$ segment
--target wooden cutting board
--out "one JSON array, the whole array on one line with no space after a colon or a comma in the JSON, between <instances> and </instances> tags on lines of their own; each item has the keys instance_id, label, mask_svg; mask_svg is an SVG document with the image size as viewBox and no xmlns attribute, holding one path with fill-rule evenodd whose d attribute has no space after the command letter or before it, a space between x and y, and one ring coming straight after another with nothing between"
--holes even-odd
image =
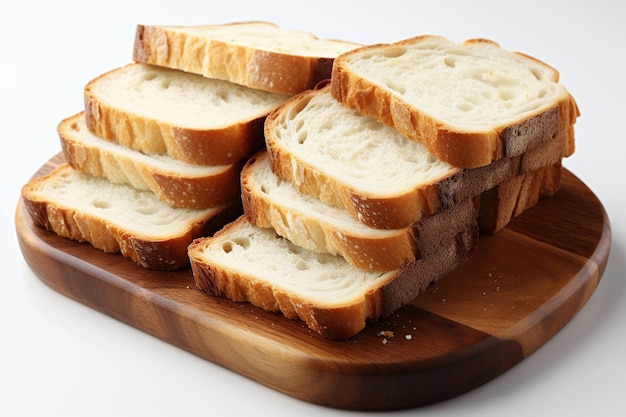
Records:
<instances>
[{"instance_id":1,"label":"wooden cutting board","mask_svg":"<svg viewBox=\"0 0 626 417\"><path fill-rule=\"evenodd\" d=\"M67 240L34 226L22 202L18 202L15 219L19 243L25 259L35 274L54 290L154 336L292 397L331 407L361 410L385 410L414 407L447 399L468 391L503 373L538 349L570 321L589 299L599 282L608 259L611 237L610 225L605 210L594 194L575 176L564 169L561 189L554 198L543 200L494 236L482 236L477 250L471 260L386 320L368 327L358 335L346 341L327 341L307 329L304 324L251 306L205 295L196 289L190 269L174 272L148 271L119 255L105 254L87 244ZM61 162L63 157L56 156L35 175L43 175Z\"/></svg>"}]
</instances>

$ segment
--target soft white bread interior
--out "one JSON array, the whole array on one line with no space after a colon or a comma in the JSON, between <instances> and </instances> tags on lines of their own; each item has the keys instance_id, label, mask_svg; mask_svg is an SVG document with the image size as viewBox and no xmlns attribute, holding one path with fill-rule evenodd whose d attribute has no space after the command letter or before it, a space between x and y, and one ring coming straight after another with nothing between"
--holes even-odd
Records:
<instances>
[{"instance_id":1,"label":"soft white bread interior","mask_svg":"<svg viewBox=\"0 0 626 417\"><path fill-rule=\"evenodd\" d=\"M300 192L314 196L328 204L343 208L351 216L373 228L396 229L407 227L424 217L478 195L504 181L517 175L521 169L530 170L559 161L566 153L570 142L567 132L558 135L545 144L518 156L501 158L488 165L470 169L460 169L443 162L428 151L424 145L406 138L394 129L343 105L333 98L328 87L306 92L292 98L268 116L265 127L267 149L273 173L291 182Z\"/></svg>"},{"instance_id":2,"label":"soft white bread interior","mask_svg":"<svg viewBox=\"0 0 626 417\"><path fill-rule=\"evenodd\" d=\"M314 87L317 83L330 77L333 60L338 55L362 45L350 42L335 40L323 40L310 33L294 30L283 29L270 22L253 21L218 25L190 26L171 26L137 25L133 55L135 62L142 62L182 70L212 78L221 79L258 89L286 94L295 94Z\"/></svg>"},{"instance_id":3,"label":"soft white bread interior","mask_svg":"<svg viewBox=\"0 0 626 417\"><path fill-rule=\"evenodd\" d=\"M421 36L394 43L367 46L343 54L336 59L331 80L333 95L344 104L395 128L410 139L424 143L433 154L452 165L467 168L482 166L502 157L519 155L554 138L559 132L568 131L573 142L573 125L578 115L576 103L563 85L559 84L559 74L554 68L529 56L504 50L497 43L483 39L472 39L459 44L438 36Z\"/></svg>"},{"instance_id":4,"label":"soft white bread interior","mask_svg":"<svg viewBox=\"0 0 626 417\"><path fill-rule=\"evenodd\" d=\"M329 87L308 91L292 98L268 116L265 127L266 143L273 171L279 176L292 182L300 192L316 196L326 203L346 209L352 216L373 227L382 228L396 228L408 226L423 215L433 212L440 207L431 189L443 179L453 175L460 170L443 162L429 153L424 145L407 139L395 130L344 106L331 96Z\"/></svg>"},{"instance_id":5,"label":"soft white bread interior","mask_svg":"<svg viewBox=\"0 0 626 417\"><path fill-rule=\"evenodd\" d=\"M149 154L165 154L185 162L204 165L216 165L236 163L248 157L263 146L263 122L268 113L286 100L288 96L256 90L225 81L217 80L166 68L142 64L130 64L101 75L90 81L85 88L85 116L88 128L96 135Z\"/></svg>"},{"instance_id":6,"label":"soft white bread interior","mask_svg":"<svg viewBox=\"0 0 626 417\"><path fill-rule=\"evenodd\" d=\"M160 199L176 207L189 208L207 208L235 201L240 195L240 164L213 166L189 164L172 158L166 155L149 155L114 142L105 140L91 133L86 126L83 112L62 120L57 129L66 161L74 168L89 174L105 178L116 183L127 184L142 190L150 190Z\"/></svg>"},{"instance_id":7,"label":"soft white bread interior","mask_svg":"<svg viewBox=\"0 0 626 417\"><path fill-rule=\"evenodd\" d=\"M345 210L326 204L314 197L301 193L289 182L278 177L272 172L265 152L261 152L248 161L241 174L243 209L249 222L259 227L272 228L279 234L297 245L312 251L339 255L357 268L374 271L387 271L403 267L421 257L432 256L433 252L453 243L461 234L477 241L477 207L470 198L447 209L423 218L411 226L400 229L374 229L349 216Z\"/></svg>"},{"instance_id":8,"label":"soft white bread interior","mask_svg":"<svg viewBox=\"0 0 626 417\"><path fill-rule=\"evenodd\" d=\"M163 270L180 269L188 264L187 247L194 238L211 234L240 213L238 205L234 204L196 210L175 208L157 198L152 192L139 190L127 185L116 184L106 179L95 177L76 170L65 163L46 175L29 181L22 189L23 200L35 224L66 238L89 243L95 247L109 253L119 252L145 268Z\"/></svg>"},{"instance_id":9,"label":"soft white bread interior","mask_svg":"<svg viewBox=\"0 0 626 417\"><path fill-rule=\"evenodd\" d=\"M228 225L211 237L197 239L189 246L189 255L196 285L206 293L240 302L247 302L269 311L281 312L286 318L303 320L310 329L329 339L344 339L353 336L362 330L368 322L373 322L387 316L410 302L428 286L467 260L475 247L460 241L452 247L415 262L405 268L383 273L366 271L353 267L341 257L309 251L277 235L273 229L253 227L243 216Z\"/></svg>"}]
</instances>

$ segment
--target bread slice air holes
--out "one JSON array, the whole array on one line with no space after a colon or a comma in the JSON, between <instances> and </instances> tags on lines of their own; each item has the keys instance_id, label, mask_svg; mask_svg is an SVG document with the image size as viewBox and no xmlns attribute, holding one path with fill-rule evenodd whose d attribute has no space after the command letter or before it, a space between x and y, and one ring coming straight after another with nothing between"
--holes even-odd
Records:
<instances>
[{"instance_id":1,"label":"bread slice air holes","mask_svg":"<svg viewBox=\"0 0 626 417\"><path fill-rule=\"evenodd\" d=\"M536 68L532 68L530 71L537 81L542 81L546 79L545 74L545 72L543 72Z\"/></svg>"},{"instance_id":2,"label":"bread slice air holes","mask_svg":"<svg viewBox=\"0 0 626 417\"><path fill-rule=\"evenodd\" d=\"M104 199L96 198L91 201L91 205L95 208L100 209L106 209L110 208L110 203Z\"/></svg>"},{"instance_id":3,"label":"bread slice air holes","mask_svg":"<svg viewBox=\"0 0 626 417\"><path fill-rule=\"evenodd\" d=\"M301 254L303 252L303 248L290 242L285 242L288 243L287 249L289 253L297 255Z\"/></svg>"},{"instance_id":4,"label":"bread slice air holes","mask_svg":"<svg viewBox=\"0 0 626 417\"><path fill-rule=\"evenodd\" d=\"M407 50L406 47L405 47L400 46L392 48L388 48L384 51L383 55L387 58L397 58L401 57L406 54Z\"/></svg>"},{"instance_id":5,"label":"bread slice air holes","mask_svg":"<svg viewBox=\"0 0 626 417\"><path fill-rule=\"evenodd\" d=\"M244 250L250 247L251 242L249 237L245 236L237 237L232 239L222 242L222 250L226 253L230 253L234 251L239 251Z\"/></svg>"},{"instance_id":6,"label":"bread slice air holes","mask_svg":"<svg viewBox=\"0 0 626 417\"><path fill-rule=\"evenodd\" d=\"M322 131L329 130L333 127L334 123L334 120L324 120L320 126L320 130Z\"/></svg>"},{"instance_id":7,"label":"bread slice air holes","mask_svg":"<svg viewBox=\"0 0 626 417\"><path fill-rule=\"evenodd\" d=\"M141 76L141 80L144 81L148 82L153 80L157 78L158 76L159 75L155 72L147 71Z\"/></svg>"},{"instance_id":8,"label":"bread slice air holes","mask_svg":"<svg viewBox=\"0 0 626 417\"><path fill-rule=\"evenodd\" d=\"M306 141L308 137L307 131L301 130L297 132L297 142L299 145L303 145Z\"/></svg>"},{"instance_id":9,"label":"bread slice air holes","mask_svg":"<svg viewBox=\"0 0 626 417\"><path fill-rule=\"evenodd\" d=\"M160 86L161 84L161 88L165 90L169 89L172 83L172 80L170 79L164 79L166 80L162 80Z\"/></svg>"},{"instance_id":10,"label":"bread slice air holes","mask_svg":"<svg viewBox=\"0 0 626 417\"><path fill-rule=\"evenodd\" d=\"M332 255L328 254L322 253L317 253L319 254L316 254L316 261L320 264L325 264L329 262L330 261L329 257Z\"/></svg>"},{"instance_id":11,"label":"bread slice air holes","mask_svg":"<svg viewBox=\"0 0 626 417\"><path fill-rule=\"evenodd\" d=\"M516 98L516 93L515 91L511 89L501 88L498 93L499 98L503 101L508 101L512 100Z\"/></svg>"},{"instance_id":12,"label":"bread slice air holes","mask_svg":"<svg viewBox=\"0 0 626 417\"><path fill-rule=\"evenodd\" d=\"M309 268L308 264L303 260L301 259L296 262L296 269L302 271L308 270Z\"/></svg>"},{"instance_id":13,"label":"bread slice air holes","mask_svg":"<svg viewBox=\"0 0 626 417\"><path fill-rule=\"evenodd\" d=\"M456 66L457 61L456 57L448 55L449 56L444 57L444 64L449 68L455 68Z\"/></svg>"}]
</instances>

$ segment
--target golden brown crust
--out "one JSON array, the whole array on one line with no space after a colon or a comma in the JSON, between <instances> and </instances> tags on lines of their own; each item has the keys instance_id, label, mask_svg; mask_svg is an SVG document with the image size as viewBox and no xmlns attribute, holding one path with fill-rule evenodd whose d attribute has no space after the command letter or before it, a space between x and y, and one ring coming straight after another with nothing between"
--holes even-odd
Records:
<instances>
[{"instance_id":1,"label":"golden brown crust","mask_svg":"<svg viewBox=\"0 0 626 417\"><path fill-rule=\"evenodd\" d=\"M217 266L203 261L194 255L194 246L192 243L190 250L191 268L197 288L209 295L221 297L237 302L247 302L264 310L280 313L289 320L302 320L308 328L329 339L345 339L355 335L363 329L367 321L375 321L380 318L382 311L380 307L371 312L371 306L377 306L382 304L381 290L366 294L366 299L353 304L330 307L323 307L312 305L309 301L298 296L284 291L274 289L270 284L256 281L245 275L231 270L225 270Z\"/></svg>"},{"instance_id":2,"label":"golden brown crust","mask_svg":"<svg viewBox=\"0 0 626 417\"><path fill-rule=\"evenodd\" d=\"M272 228L280 235L298 245L312 250L323 251L341 255L347 262L360 269L372 271L386 271L401 268L424 256L429 256L443 246L449 245L458 233L473 228L478 211L471 199L467 199L431 215L426 216L411 226L396 230L384 236L346 228L340 228L303 213L295 212L285 205L266 197L252 178L253 167L267 156L260 152L248 161L242 172L242 196L244 212L249 222L261 228Z\"/></svg>"},{"instance_id":3,"label":"golden brown crust","mask_svg":"<svg viewBox=\"0 0 626 417\"><path fill-rule=\"evenodd\" d=\"M400 229L408 226L426 216L478 195L504 181L517 175L523 170L530 170L559 161L566 155L571 147L571 137L568 129L551 137L546 143L519 156L504 157L484 166L465 169L455 169L448 177L435 180L431 183L421 185L400 195L380 197L366 194L346 185L331 175L327 175L293 155L282 145L280 139L274 132L275 126L279 124L282 113L301 106L316 91L308 91L290 99L269 115L265 125L265 134L268 155L273 173L290 181L300 192L318 197L327 204L342 208L352 217L373 228L388 229ZM520 132L536 131L530 127L526 127L510 135ZM551 115L547 113L547 118L552 119Z\"/></svg>"},{"instance_id":4,"label":"golden brown crust","mask_svg":"<svg viewBox=\"0 0 626 417\"><path fill-rule=\"evenodd\" d=\"M393 234L382 237L363 234L357 231L340 230L329 224L318 223L317 219L305 216L295 215L286 207L280 204L275 204L266 198L250 178L250 172L257 161L266 157L265 153L261 152L250 159L244 167L241 175L243 210L249 222L261 228L273 228L280 235L301 246L305 247L312 236L317 236L317 229L322 231L324 244L330 253L339 254L350 263L360 269L375 271L387 271L399 268L415 260L420 254L420 248L412 227L396 230Z\"/></svg>"},{"instance_id":5,"label":"golden brown crust","mask_svg":"<svg viewBox=\"0 0 626 417\"><path fill-rule=\"evenodd\" d=\"M96 248L108 253L119 253L146 268L158 270L175 270L185 267L189 262L187 251L187 246L196 238L210 235L241 213L240 205L235 204L224 206L209 214L199 222L190 223L185 231L157 240L131 233L99 217L69 207L54 201L48 201L39 197L31 192L40 179L36 179L28 182L22 189L22 195L25 206L32 218L35 225L46 229L62 237L82 242L87 242ZM61 165L59 169L68 169L69 165Z\"/></svg>"},{"instance_id":6,"label":"golden brown crust","mask_svg":"<svg viewBox=\"0 0 626 417\"><path fill-rule=\"evenodd\" d=\"M101 101L92 92L93 84L109 73L100 76L89 82L85 88L85 118L87 126L91 132L100 137L143 152L154 155L166 154L174 158L188 163L202 165L221 165L237 163L253 154L264 146L263 127L266 114L222 128L197 130L174 126L164 121L145 117L122 110Z\"/></svg>"},{"instance_id":7,"label":"golden brown crust","mask_svg":"<svg viewBox=\"0 0 626 417\"><path fill-rule=\"evenodd\" d=\"M388 229L397 229L406 227L426 215L437 211L441 206L439 201L432 187L426 187L422 190L417 190L413 193L405 194L399 196L380 198L365 196L338 181L332 177L319 172L300 161L295 161L280 149L273 146L268 146L268 154L270 158L272 169L275 174L292 182L300 192L318 197L328 204L345 209L350 216L373 228ZM293 174L297 172L298 178Z\"/></svg>"},{"instance_id":8,"label":"golden brown crust","mask_svg":"<svg viewBox=\"0 0 626 417\"><path fill-rule=\"evenodd\" d=\"M238 198L240 193L239 182L240 164L223 165L220 171L209 174L193 175L174 170L168 170L146 165L136 161L123 161L117 158L115 167L105 163L111 157L103 150L87 145L75 139L74 132L79 128L75 127L83 115L80 113L63 120L57 128L66 162L75 169L100 177L114 178L120 173L108 171L118 169L118 165L124 165L123 169L137 172L150 190L160 199L169 203L176 207L190 208L195 209L212 207L231 202Z\"/></svg>"},{"instance_id":9,"label":"golden brown crust","mask_svg":"<svg viewBox=\"0 0 626 417\"><path fill-rule=\"evenodd\" d=\"M399 229L410 225L424 216L438 211L441 207L441 202L437 194L437 188L436 181L401 195L380 197L365 194L347 185L342 183L333 176L327 175L306 163L292 156L282 145L280 140L274 132L275 127L279 122L278 118L291 107L296 108L303 102L309 100L311 95L316 94L318 90L310 90L292 98L268 115L265 125L265 133L266 147L272 170L275 174L292 182L299 191L307 194L316 196L326 203L337 207L344 208L350 215L371 227L385 229Z\"/></svg>"},{"instance_id":10,"label":"golden brown crust","mask_svg":"<svg viewBox=\"0 0 626 417\"><path fill-rule=\"evenodd\" d=\"M438 251L431 256L417 261L404 268L389 272L378 288L356 295L351 303L333 306L318 305L293 293L274 288L270 282L262 282L219 265L212 265L202 259L201 249L205 244L205 239L199 239L190 244L189 251L192 270L197 287L205 293L239 302L248 302L269 311L281 312L286 318L303 320L310 329L317 332L327 339L337 340L350 338L365 328L368 323L372 323L388 316L410 302L429 286L466 261L474 250L478 239L478 231L477 227L459 234L447 249ZM216 234L226 234L238 222L247 221L243 216L236 221L230 224Z\"/></svg>"},{"instance_id":11,"label":"golden brown crust","mask_svg":"<svg viewBox=\"0 0 626 417\"><path fill-rule=\"evenodd\" d=\"M133 58L136 62L152 64L203 75L210 78L223 79L253 88L273 92L292 95L314 87L318 82L330 78L333 58L312 56L294 55L258 49L178 32L167 27L137 25L134 45ZM276 24L265 22L236 22L224 26L245 25L249 23L263 24L277 28ZM361 46L347 42L340 42L347 45ZM311 39L318 39L312 35Z\"/></svg>"},{"instance_id":12,"label":"golden brown crust","mask_svg":"<svg viewBox=\"0 0 626 417\"><path fill-rule=\"evenodd\" d=\"M548 110L548 118L541 110L512 126L501 126L485 132L465 132L452 128L422 112L391 93L364 79L342 66L342 61L352 53L349 52L337 58L331 77L331 92L334 97L345 105L375 118L384 124L394 127L401 133L410 139L424 143L428 150L446 163L463 168L473 168L483 166L503 157L514 157L545 143L559 132L566 130L570 131L570 141L573 146L573 125L579 113L576 104L571 95L566 94ZM393 45L411 44L429 36L413 38L398 42ZM359 49L354 53L361 53L368 50L375 50L386 45L371 45ZM468 43L477 42L497 44L484 39L468 40ZM515 131L518 135L512 135L510 131Z\"/></svg>"}]
</instances>

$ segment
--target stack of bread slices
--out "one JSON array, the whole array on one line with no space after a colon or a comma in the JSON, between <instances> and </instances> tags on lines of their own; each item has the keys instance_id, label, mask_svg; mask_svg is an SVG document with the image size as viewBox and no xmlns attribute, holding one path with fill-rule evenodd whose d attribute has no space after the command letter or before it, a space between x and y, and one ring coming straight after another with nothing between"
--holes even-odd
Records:
<instances>
[{"instance_id":1,"label":"stack of bread slices","mask_svg":"<svg viewBox=\"0 0 626 417\"><path fill-rule=\"evenodd\" d=\"M243 214L214 233L195 238L186 251L197 288L209 294L247 302L301 321L327 339L346 339L409 303L424 290L469 259L478 243L480 233L496 233L513 218L560 188L561 159L574 153L574 124L579 113L575 101L560 83L556 69L525 55L506 51L492 41L476 39L457 44L439 36L423 36L388 44L361 46L348 42L322 41L301 33L282 31L265 23L203 27L138 26L132 69L141 69L140 80L122 86L96 80L86 87L85 122L79 117L65 128L76 136L97 136L146 153L160 153L193 164L203 163L197 159L211 153L210 164L245 164L232 170L242 186L228 185L220 189L240 192L241 198L229 203L231 196L216 204L242 204ZM201 136L202 127L183 127L128 118L122 107L151 108L159 94L150 90L142 103L135 101L142 83L154 80L161 90L171 90L175 84L161 72L201 80L225 79L231 89L252 88L271 102L254 119L262 119L264 145L250 145L232 133ZM203 108L193 115L196 104L212 94L192 82L185 93L169 101L153 119L162 120L180 112L184 117L209 123L215 116ZM88 168L86 153L64 145L66 157L77 171L103 176L104 168ZM214 150L201 149L211 138L227 149L228 160L215 157ZM107 182L123 176L137 189L138 185L117 161ZM77 194L102 204L97 192L82 190ZM208 189L190 200L199 201L219 192ZM224 36L221 32L238 26L250 29ZM221 113L234 112L237 120L244 119L238 109L216 109ZM107 207L120 199L111 192L105 197ZM175 195L191 193L188 188L178 185ZM88 226L79 233L84 238L93 235ZM24 198L37 208L30 190ZM168 208L172 213L191 209ZM49 195L40 199L51 205ZM119 100L109 104L111 94Z\"/></svg>"},{"instance_id":2,"label":"stack of bread slices","mask_svg":"<svg viewBox=\"0 0 626 417\"><path fill-rule=\"evenodd\" d=\"M36 224L64 237L87 242L106 252L119 252L147 269L176 270L189 265L187 248L194 238L210 235L227 223L241 215L240 172L245 160L264 147L263 126L266 116L296 92L313 87L318 81L329 77L334 56L357 46L353 43L320 40L308 33L287 31L267 22L242 22L233 24L187 28L138 26L134 43L133 62L96 77L84 87L84 110L62 121L58 127L65 163L49 174L31 181L22 188L23 199ZM289 48L302 55L294 59L299 65L288 79L276 71L275 64ZM184 65L189 62L200 63L210 72L195 74ZM291 42L274 52L259 52L262 46L275 48L277 38Z\"/></svg>"}]
</instances>

